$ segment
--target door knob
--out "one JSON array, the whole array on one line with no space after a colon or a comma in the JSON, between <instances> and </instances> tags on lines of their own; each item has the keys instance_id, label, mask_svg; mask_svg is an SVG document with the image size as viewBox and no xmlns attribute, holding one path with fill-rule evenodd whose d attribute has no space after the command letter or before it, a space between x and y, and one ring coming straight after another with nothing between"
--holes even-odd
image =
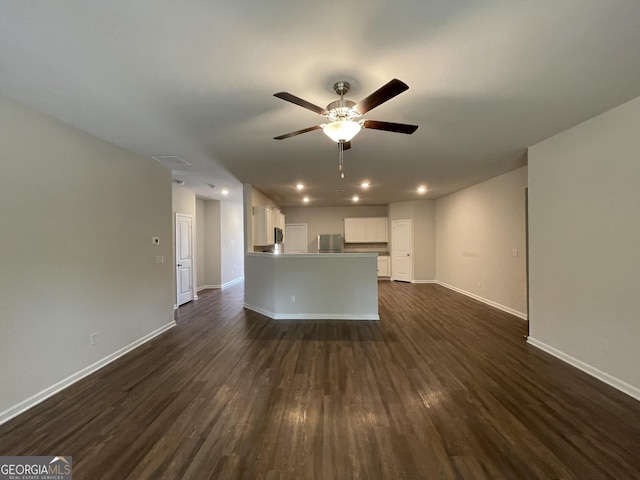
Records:
<instances>
[{"instance_id":1,"label":"door knob","mask_svg":"<svg viewBox=\"0 0 640 480\"><path fill-rule=\"evenodd\" d=\"M178 267L184 266L181 264L177 264Z\"/></svg>"}]
</instances>

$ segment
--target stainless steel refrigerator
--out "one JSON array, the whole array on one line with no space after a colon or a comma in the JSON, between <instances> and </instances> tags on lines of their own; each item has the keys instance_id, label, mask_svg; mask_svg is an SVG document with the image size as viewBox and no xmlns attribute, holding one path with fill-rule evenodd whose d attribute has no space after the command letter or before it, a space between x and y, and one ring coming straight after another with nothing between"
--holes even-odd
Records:
<instances>
[{"instance_id":1,"label":"stainless steel refrigerator","mask_svg":"<svg viewBox=\"0 0 640 480\"><path fill-rule=\"evenodd\" d=\"M341 234L320 234L317 239L318 249L318 253L341 253L343 250L343 243Z\"/></svg>"}]
</instances>

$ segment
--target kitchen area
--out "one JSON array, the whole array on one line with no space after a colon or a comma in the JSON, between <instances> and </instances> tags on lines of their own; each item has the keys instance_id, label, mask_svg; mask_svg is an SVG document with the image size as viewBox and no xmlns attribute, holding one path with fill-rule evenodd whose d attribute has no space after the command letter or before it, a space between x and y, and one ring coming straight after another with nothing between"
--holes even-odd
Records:
<instances>
[{"instance_id":1,"label":"kitchen area","mask_svg":"<svg viewBox=\"0 0 640 480\"><path fill-rule=\"evenodd\" d=\"M286 254L295 253L375 253L377 257L377 276L381 279L389 279L391 274L389 244L389 224L387 216L338 217L338 221L329 222L325 221L314 223L313 209L304 209L311 214L307 217L303 216L301 222L298 214L292 222L283 211L275 207L258 206L253 208L253 252ZM367 207L378 213L380 207Z\"/></svg>"},{"instance_id":2,"label":"kitchen area","mask_svg":"<svg viewBox=\"0 0 640 480\"><path fill-rule=\"evenodd\" d=\"M251 234L245 260L245 307L275 319L317 319L378 320L378 279L390 278L389 225L385 206L324 207L290 208L281 209L274 205L253 205L246 209L247 220L251 221Z\"/></svg>"}]
</instances>

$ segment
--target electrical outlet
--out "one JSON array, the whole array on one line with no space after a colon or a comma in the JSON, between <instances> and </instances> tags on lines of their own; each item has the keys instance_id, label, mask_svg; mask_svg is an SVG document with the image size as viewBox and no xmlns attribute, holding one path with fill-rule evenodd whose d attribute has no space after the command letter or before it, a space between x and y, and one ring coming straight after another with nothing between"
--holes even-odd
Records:
<instances>
[{"instance_id":1,"label":"electrical outlet","mask_svg":"<svg viewBox=\"0 0 640 480\"><path fill-rule=\"evenodd\" d=\"M155 256L155 264L163 264L164 262L164 256Z\"/></svg>"},{"instance_id":2,"label":"electrical outlet","mask_svg":"<svg viewBox=\"0 0 640 480\"><path fill-rule=\"evenodd\" d=\"M519 249L515 248L511 250L511 256L516 257L518 256L518 250Z\"/></svg>"},{"instance_id":3,"label":"electrical outlet","mask_svg":"<svg viewBox=\"0 0 640 480\"><path fill-rule=\"evenodd\" d=\"M297 296L293 295L291 297L291 303L295 303L296 301L296 297Z\"/></svg>"},{"instance_id":4,"label":"electrical outlet","mask_svg":"<svg viewBox=\"0 0 640 480\"><path fill-rule=\"evenodd\" d=\"M477 284L478 288L482 288L483 286L483 281L478 281Z\"/></svg>"},{"instance_id":5,"label":"electrical outlet","mask_svg":"<svg viewBox=\"0 0 640 480\"><path fill-rule=\"evenodd\" d=\"M602 352L607 353L608 353L609 349L609 342L607 339L603 339L601 342L601 344L600 348Z\"/></svg>"},{"instance_id":6,"label":"electrical outlet","mask_svg":"<svg viewBox=\"0 0 640 480\"><path fill-rule=\"evenodd\" d=\"M98 332L95 332L90 334L90 345L96 345L98 342Z\"/></svg>"}]
</instances>

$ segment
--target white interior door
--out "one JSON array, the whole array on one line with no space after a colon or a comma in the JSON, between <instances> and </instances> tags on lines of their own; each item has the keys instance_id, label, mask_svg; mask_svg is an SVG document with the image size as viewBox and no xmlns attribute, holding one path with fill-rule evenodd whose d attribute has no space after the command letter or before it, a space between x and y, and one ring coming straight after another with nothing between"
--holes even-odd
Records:
<instances>
[{"instance_id":1,"label":"white interior door","mask_svg":"<svg viewBox=\"0 0 640 480\"><path fill-rule=\"evenodd\" d=\"M176 269L177 303L178 306L193 300L193 260L192 237L192 216L181 214L176 214Z\"/></svg>"},{"instance_id":2,"label":"white interior door","mask_svg":"<svg viewBox=\"0 0 640 480\"><path fill-rule=\"evenodd\" d=\"M411 219L407 220L396 220L392 221L392 260L392 280L411 282L413 279L412 224Z\"/></svg>"},{"instance_id":3,"label":"white interior door","mask_svg":"<svg viewBox=\"0 0 640 480\"><path fill-rule=\"evenodd\" d=\"M308 253L308 243L307 224L285 224L285 232L284 253Z\"/></svg>"}]
</instances>

